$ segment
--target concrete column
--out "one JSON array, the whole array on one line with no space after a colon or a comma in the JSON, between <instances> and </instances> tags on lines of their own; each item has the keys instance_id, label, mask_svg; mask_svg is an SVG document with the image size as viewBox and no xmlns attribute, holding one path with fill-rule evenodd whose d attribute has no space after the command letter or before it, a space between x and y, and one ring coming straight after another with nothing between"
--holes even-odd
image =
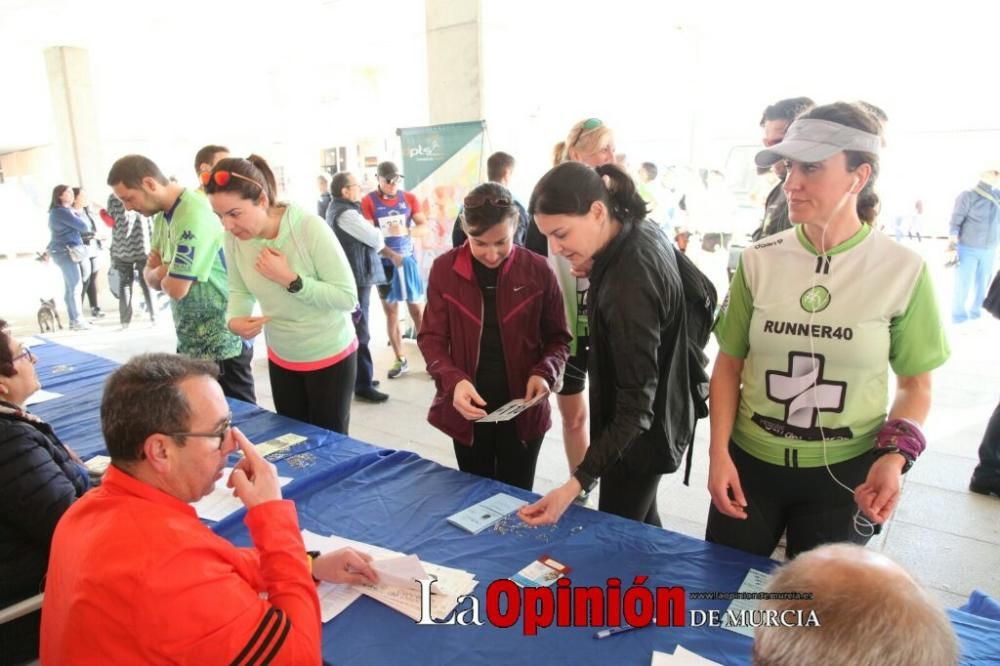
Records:
<instances>
[{"instance_id":1,"label":"concrete column","mask_svg":"<svg viewBox=\"0 0 1000 666\"><path fill-rule=\"evenodd\" d=\"M429 115L429 124L439 124L478 120L485 117L482 57L482 0L425 0L427 32L427 52Z\"/></svg>"},{"instance_id":2,"label":"concrete column","mask_svg":"<svg viewBox=\"0 0 1000 666\"><path fill-rule=\"evenodd\" d=\"M106 174L101 174L100 148L97 129L97 116L91 77L88 51L80 48L57 46L48 48L44 52L52 103L57 152L60 160L62 178L66 184L74 186L80 185L94 193L102 191Z\"/></svg>"}]
</instances>

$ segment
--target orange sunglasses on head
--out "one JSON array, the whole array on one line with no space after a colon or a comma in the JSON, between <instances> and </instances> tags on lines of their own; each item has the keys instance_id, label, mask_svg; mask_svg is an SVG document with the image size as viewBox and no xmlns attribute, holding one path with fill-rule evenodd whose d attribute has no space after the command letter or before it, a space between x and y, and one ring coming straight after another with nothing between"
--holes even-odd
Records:
<instances>
[{"instance_id":1,"label":"orange sunglasses on head","mask_svg":"<svg viewBox=\"0 0 1000 666\"><path fill-rule=\"evenodd\" d=\"M263 186L255 180L237 173L225 170L218 170L214 172L205 171L200 174L200 178L202 185L207 187L212 181L219 187L226 187L234 177L251 183L255 185L263 191Z\"/></svg>"}]
</instances>

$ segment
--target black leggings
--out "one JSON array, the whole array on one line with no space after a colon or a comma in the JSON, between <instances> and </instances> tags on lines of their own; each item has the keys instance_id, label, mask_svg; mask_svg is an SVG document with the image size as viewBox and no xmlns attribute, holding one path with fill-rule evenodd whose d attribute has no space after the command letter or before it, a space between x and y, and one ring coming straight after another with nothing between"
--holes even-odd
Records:
<instances>
[{"instance_id":1,"label":"black leggings","mask_svg":"<svg viewBox=\"0 0 1000 666\"><path fill-rule=\"evenodd\" d=\"M269 374L276 413L347 435L349 427L351 405L354 391L357 355L356 351L330 367L312 371L295 371L282 368L269 360Z\"/></svg>"},{"instance_id":2,"label":"black leggings","mask_svg":"<svg viewBox=\"0 0 1000 666\"><path fill-rule=\"evenodd\" d=\"M469 447L453 439L453 443L456 457L460 470L483 477L498 480L528 490L532 489L539 450L543 438L522 442L517 439L514 420L497 423L475 423L473 445Z\"/></svg>"},{"instance_id":3,"label":"black leggings","mask_svg":"<svg viewBox=\"0 0 1000 666\"><path fill-rule=\"evenodd\" d=\"M658 527L662 527L658 512L656 495L662 474L652 474L630 470L626 461L620 461L601 475L598 507L600 511L624 517Z\"/></svg>"},{"instance_id":4,"label":"black leggings","mask_svg":"<svg viewBox=\"0 0 1000 666\"><path fill-rule=\"evenodd\" d=\"M738 472L741 486L747 502L748 519L742 520L725 516L712 505L709 512L705 539L766 557L770 556L786 530L786 554L789 559L825 543L848 542L864 545L880 528L859 527L864 536L855 529L854 518L858 509L852 493L834 481L830 472L842 483L852 490L865 481L875 456L870 451L858 457L826 467L803 468L774 465L755 458L730 441L729 451Z\"/></svg>"}]
</instances>

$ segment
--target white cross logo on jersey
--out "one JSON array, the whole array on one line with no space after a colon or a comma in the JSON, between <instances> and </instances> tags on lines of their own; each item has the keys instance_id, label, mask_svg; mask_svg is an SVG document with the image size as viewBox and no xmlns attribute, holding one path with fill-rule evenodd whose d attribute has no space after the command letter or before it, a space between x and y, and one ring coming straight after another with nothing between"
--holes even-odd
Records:
<instances>
[{"instance_id":1,"label":"white cross logo on jersey","mask_svg":"<svg viewBox=\"0 0 1000 666\"><path fill-rule=\"evenodd\" d=\"M766 371L767 394L770 399L785 405L785 423L800 428L814 428L819 411L842 412L846 390L846 382L824 380L822 376L825 359L822 355L796 352L790 352L789 357L789 369L788 373L777 371Z\"/></svg>"}]
</instances>

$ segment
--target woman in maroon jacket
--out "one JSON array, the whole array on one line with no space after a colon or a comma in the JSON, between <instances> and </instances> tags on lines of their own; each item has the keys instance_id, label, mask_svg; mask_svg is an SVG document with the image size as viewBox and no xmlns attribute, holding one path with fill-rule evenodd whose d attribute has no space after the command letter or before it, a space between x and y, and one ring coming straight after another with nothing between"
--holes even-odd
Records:
<instances>
[{"instance_id":1,"label":"woman in maroon jacket","mask_svg":"<svg viewBox=\"0 0 1000 666\"><path fill-rule=\"evenodd\" d=\"M560 287L545 259L512 244L519 215L509 191L497 183L486 183L475 188L464 200L463 224L469 241L436 259L429 275L426 312L417 340L438 390L428 414L428 421L453 439L459 469L531 490L540 443L551 424L549 402L544 400L509 421L494 423L473 423L514 398L529 400L546 394L561 380L571 337L567 329Z\"/></svg>"}]
</instances>

